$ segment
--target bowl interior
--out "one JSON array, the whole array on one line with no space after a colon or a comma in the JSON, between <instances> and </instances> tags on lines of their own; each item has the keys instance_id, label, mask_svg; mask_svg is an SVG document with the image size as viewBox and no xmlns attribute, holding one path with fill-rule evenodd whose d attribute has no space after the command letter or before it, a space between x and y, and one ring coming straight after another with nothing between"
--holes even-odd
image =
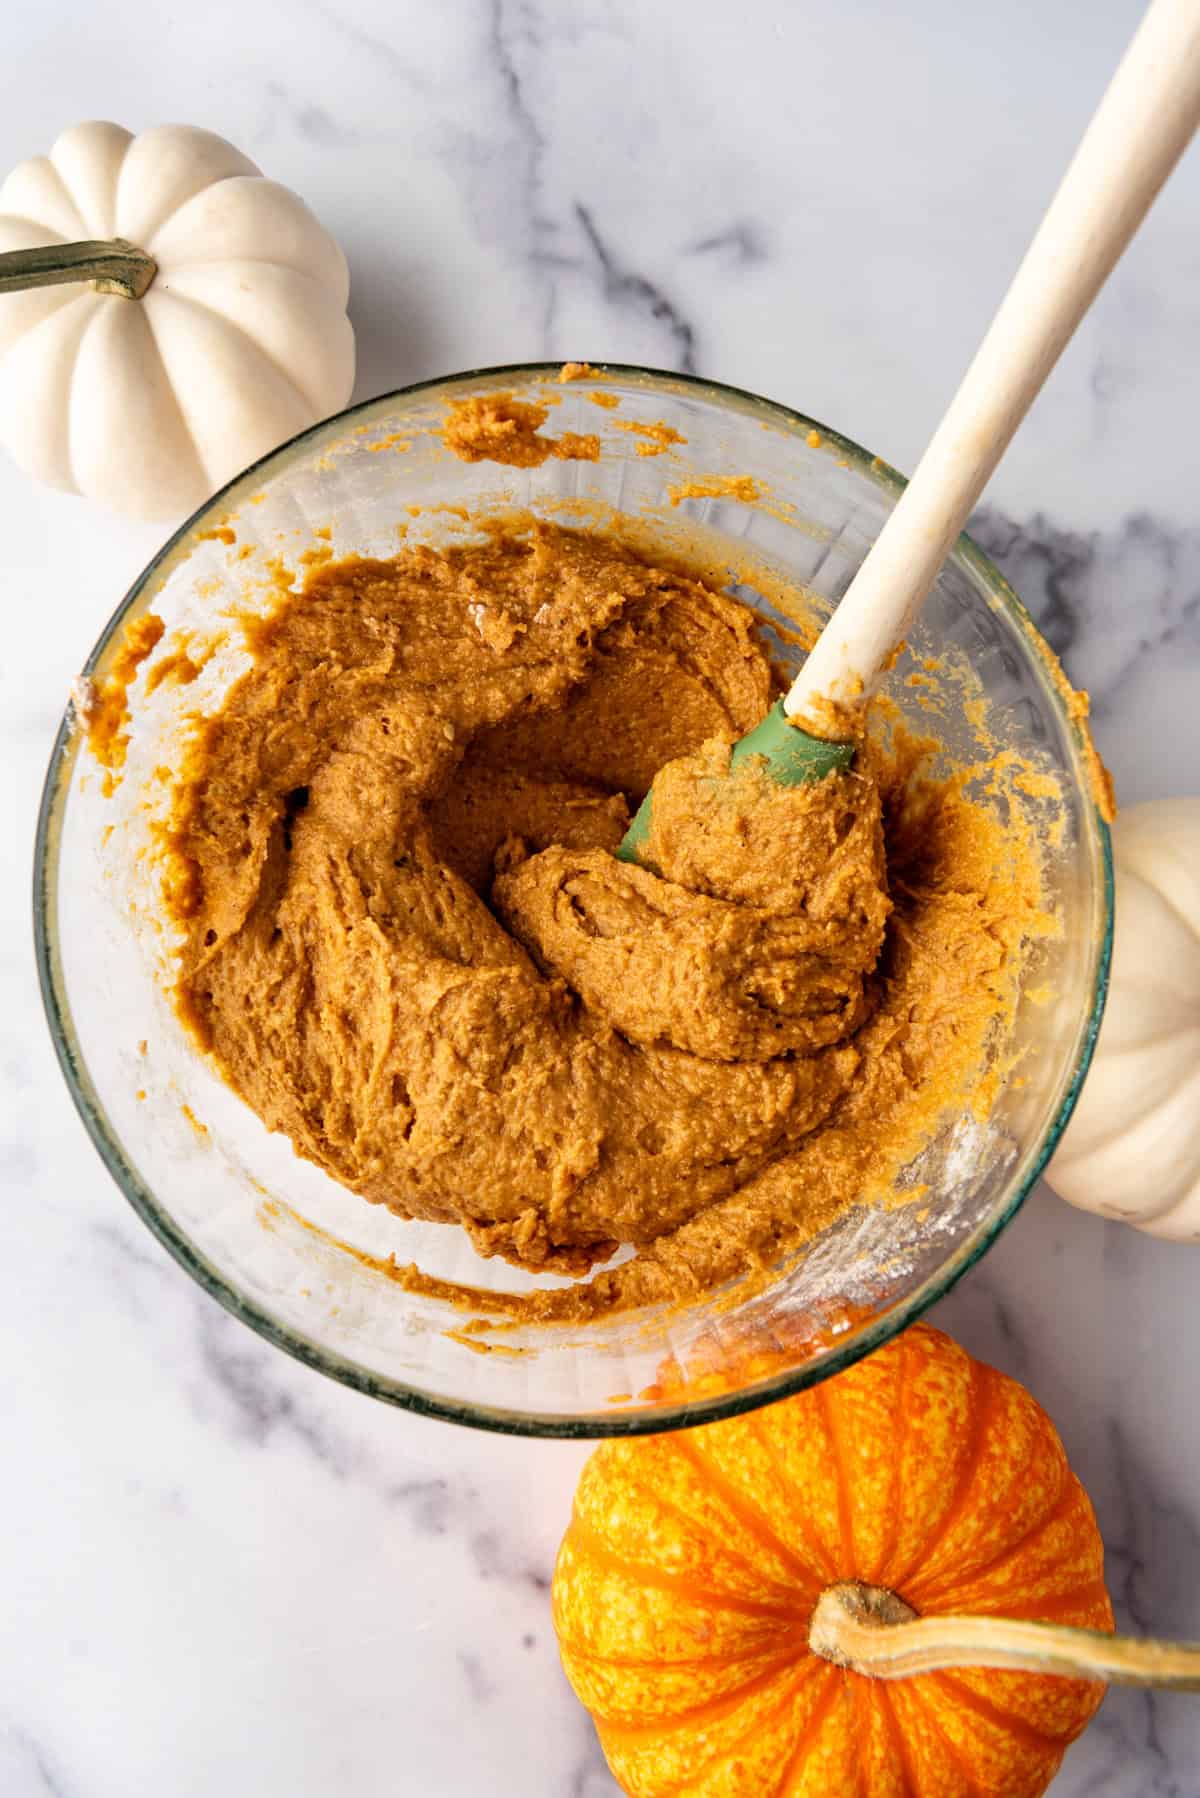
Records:
<instances>
[{"instance_id":1,"label":"bowl interior","mask_svg":"<svg viewBox=\"0 0 1200 1798\"><path fill-rule=\"evenodd\" d=\"M355 1199L271 1135L192 1050L161 990L169 947L157 926L153 858L138 856L155 824L154 768L172 760L185 714L215 707L246 661L234 631L190 687L134 685L127 775L112 798L65 722L51 764L40 826L35 897L43 985L58 1051L81 1114L110 1170L153 1231L216 1297L270 1339L327 1372L385 1399L492 1428L579 1436L665 1428L749 1406L823 1377L902 1327L972 1263L1016 1209L1052 1149L1087 1064L1103 1001L1112 911L1108 837L1092 801L1086 748L1021 607L983 555L963 539L887 684L902 712L939 736L948 765L977 755L973 726L955 702L929 713L908 681L918 657L936 652L974 670L997 742L1036 762L1054 785L1055 848L1046 860L1047 901L1059 928L1035 946L1009 1044L1021 1071L1001 1084L986 1118L951 1117L907 1177L929 1188L922 1206L856 1208L754 1290L721 1293L682 1311L637 1314L583 1327L473 1335L445 1302L403 1291L388 1274L389 1256L452 1280L511 1291L524 1283L510 1267L478 1258L460 1231L400 1221ZM683 378L615 367L563 386L556 366L472 374L379 399L317 427L245 473L181 530L139 580L87 664L100 673L128 616L152 609L174 628L212 635L232 605L270 607L282 567L295 571L326 529L334 553L393 554L401 533L436 544L469 528L462 514L521 508L583 526L618 514L647 540L713 570L770 624L795 623L798 591L818 613L841 597L898 494L893 472L826 428L748 395ZM544 430L597 433L600 459L524 469L463 463L443 450L439 430L453 398L501 389L551 406ZM666 424L684 440L665 448L629 424ZM777 652L794 665L800 652L780 634Z\"/></svg>"}]
</instances>

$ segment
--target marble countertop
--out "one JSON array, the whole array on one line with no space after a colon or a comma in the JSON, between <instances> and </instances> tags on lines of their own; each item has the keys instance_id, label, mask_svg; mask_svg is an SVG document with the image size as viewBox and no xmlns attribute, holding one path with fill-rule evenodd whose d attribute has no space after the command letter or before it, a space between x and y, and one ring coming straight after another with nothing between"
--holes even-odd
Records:
<instances>
[{"instance_id":1,"label":"marble countertop","mask_svg":"<svg viewBox=\"0 0 1200 1798\"><path fill-rule=\"evenodd\" d=\"M8 13L0 167L40 150L77 117L202 122L229 136L310 201L350 255L362 396L457 368L544 356L608 358L694 369L795 404L911 468L1139 11L1134 0L1053 0L965 10L956 0L655 0L304 0L153 7L143 0L18 2ZM553 1556L584 1449L480 1436L388 1410L288 1361L219 1311L161 1252L126 1206L85 1140L54 1063L35 986L28 919L29 852L43 767L72 672L161 535L32 487L7 464L0 467L5 642L0 664L0 1239L1 1243L0 1784L1 1798L466 1797L598 1798L614 1792L589 1724L558 1671L547 1602ZM1192 153L1066 358L996 479L979 530L1095 702L1097 739L1125 801L1200 785L1200 528L1194 431L1200 408L1200 153ZM1159 1243L1071 1210L1043 1189L937 1315L966 1345L1027 1382L1055 1417L1102 1521L1120 1624L1137 1631L1200 1637L1200 1251ZM1200 1791L1200 1699L1117 1692L1065 1764L1055 1798L1191 1798Z\"/></svg>"}]
</instances>

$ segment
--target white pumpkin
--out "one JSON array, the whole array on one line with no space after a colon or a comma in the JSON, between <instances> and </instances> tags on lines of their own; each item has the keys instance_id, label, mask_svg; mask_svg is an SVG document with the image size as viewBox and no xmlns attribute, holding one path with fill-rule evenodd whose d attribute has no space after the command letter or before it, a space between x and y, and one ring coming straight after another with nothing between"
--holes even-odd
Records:
<instances>
[{"instance_id":1,"label":"white pumpkin","mask_svg":"<svg viewBox=\"0 0 1200 1798\"><path fill-rule=\"evenodd\" d=\"M142 298L130 298L77 283L0 293L0 441L24 469L42 481L144 518L189 512L245 465L347 402L354 379L354 340L346 310L349 271L338 246L295 193L263 177L254 163L218 135L192 127L162 126L134 136L113 123L89 122L63 132L48 155L20 163L0 188L0 253L91 239L122 239L146 253L158 267Z\"/></svg>"},{"instance_id":2,"label":"white pumpkin","mask_svg":"<svg viewBox=\"0 0 1200 1798\"><path fill-rule=\"evenodd\" d=\"M1075 1113L1048 1170L1047 1178L1060 1196L1085 1209L1122 1219L1156 1235L1181 1240L1200 1240L1200 797L1155 801L1121 812L1113 829L1116 907L1110 994L1094 1058Z\"/></svg>"}]
</instances>

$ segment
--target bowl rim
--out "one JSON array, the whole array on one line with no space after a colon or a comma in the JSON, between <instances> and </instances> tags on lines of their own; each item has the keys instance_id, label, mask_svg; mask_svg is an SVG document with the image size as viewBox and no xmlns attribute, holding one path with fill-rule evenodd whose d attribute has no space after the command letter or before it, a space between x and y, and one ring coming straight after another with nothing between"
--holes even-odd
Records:
<instances>
[{"instance_id":1,"label":"bowl rim","mask_svg":"<svg viewBox=\"0 0 1200 1798\"><path fill-rule=\"evenodd\" d=\"M73 1103L102 1162L145 1226L209 1296L261 1337L302 1363L361 1393L420 1415L507 1435L549 1439L583 1440L655 1434L743 1414L811 1387L875 1351L943 1298L989 1249L1037 1184L1068 1124L1093 1056L1109 986L1114 918L1113 864L1110 829L1094 802L1083 809L1097 833L1103 918L1088 1016L1063 1098L1037 1152L1002 1204L916 1290L817 1355L729 1392L712 1393L630 1411L590 1412L571 1417L452 1399L384 1375L306 1336L245 1295L200 1251L142 1180L105 1115L75 1035L56 936L56 903L61 817L78 751L72 706L67 704L52 747L38 810L33 867L34 946L40 990L53 1045ZM417 382L351 405L288 439L227 481L171 533L131 585L105 625L81 671L87 677L97 668L128 614L174 553L209 515L226 507L235 490L255 485L303 447L361 417L428 391L508 379L515 385L557 378L562 361L543 361L474 368ZM890 465L823 422L743 388L682 372L603 360L585 365L599 377L613 376L659 390L687 391L757 411L796 436L816 434L854 469L897 498L907 480ZM1038 630L1029 612L990 557L964 531L951 553L973 569L1027 639ZM1070 716L1056 687L1047 675L1044 682L1075 741L1082 746L1086 726Z\"/></svg>"}]
</instances>

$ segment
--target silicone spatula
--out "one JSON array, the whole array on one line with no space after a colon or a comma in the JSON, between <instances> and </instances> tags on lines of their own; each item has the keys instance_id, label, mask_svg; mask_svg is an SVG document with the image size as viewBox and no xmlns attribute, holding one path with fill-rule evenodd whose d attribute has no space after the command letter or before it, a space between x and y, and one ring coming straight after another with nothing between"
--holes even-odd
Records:
<instances>
[{"instance_id":1,"label":"silicone spatula","mask_svg":"<svg viewBox=\"0 0 1200 1798\"><path fill-rule=\"evenodd\" d=\"M1016 429L1200 123L1200 0L1153 0L1119 67L979 349L910 482L786 696L731 751L731 767L758 756L767 775L784 785L813 782L851 763L864 710L893 651L907 631ZM653 802L651 787L617 853L625 861L639 861L649 831Z\"/></svg>"}]
</instances>

